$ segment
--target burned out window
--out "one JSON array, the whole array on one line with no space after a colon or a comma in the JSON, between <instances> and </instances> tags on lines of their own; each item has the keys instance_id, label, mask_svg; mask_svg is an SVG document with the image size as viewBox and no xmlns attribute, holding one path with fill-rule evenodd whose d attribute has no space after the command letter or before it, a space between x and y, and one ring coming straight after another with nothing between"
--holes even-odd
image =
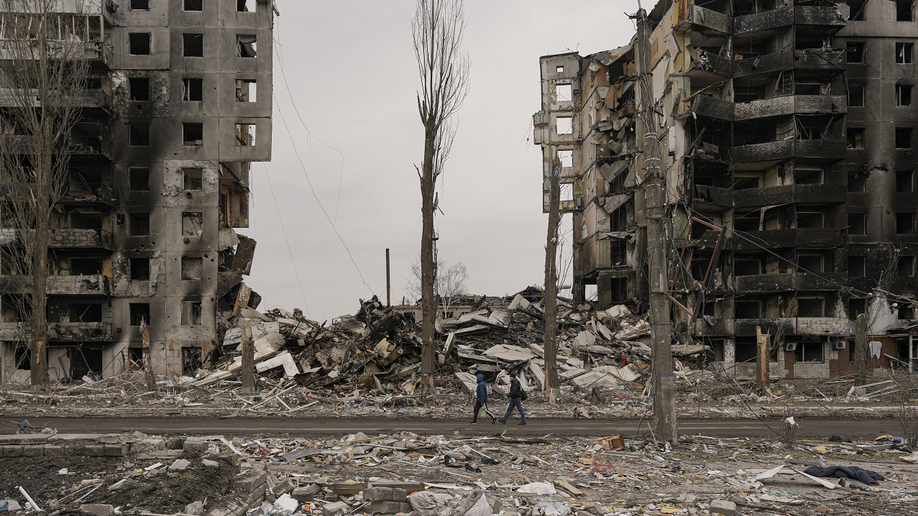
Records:
<instances>
[{"instance_id":1,"label":"burned out window","mask_svg":"<svg viewBox=\"0 0 918 516\"><path fill-rule=\"evenodd\" d=\"M848 21L862 21L866 20L865 11L867 0L848 0L848 5L850 9L848 17Z\"/></svg>"},{"instance_id":2,"label":"burned out window","mask_svg":"<svg viewBox=\"0 0 918 516\"><path fill-rule=\"evenodd\" d=\"M133 191L149 191L149 169L145 167L129 167L129 188Z\"/></svg>"},{"instance_id":3,"label":"burned out window","mask_svg":"<svg viewBox=\"0 0 918 516\"><path fill-rule=\"evenodd\" d=\"M129 215L129 232L131 236L149 236L150 232L150 213L133 213Z\"/></svg>"},{"instance_id":4,"label":"burned out window","mask_svg":"<svg viewBox=\"0 0 918 516\"><path fill-rule=\"evenodd\" d=\"M255 140L256 132L256 124L248 123L237 123L235 126L235 132L236 136L235 141L235 146L254 146L256 142Z\"/></svg>"},{"instance_id":5,"label":"burned out window","mask_svg":"<svg viewBox=\"0 0 918 516\"><path fill-rule=\"evenodd\" d=\"M183 123L183 145L188 146L203 146L203 123Z\"/></svg>"},{"instance_id":6,"label":"burned out window","mask_svg":"<svg viewBox=\"0 0 918 516\"><path fill-rule=\"evenodd\" d=\"M914 45L910 42L896 42L895 47L895 58L897 64L913 64L913 51Z\"/></svg>"},{"instance_id":7,"label":"burned out window","mask_svg":"<svg viewBox=\"0 0 918 516\"><path fill-rule=\"evenodd\" d=\"M101 259L97 257L74 257L70 259L69 274L72 275L91 275L100 274L102 267Z\"/></svg>"},{"instance_id":8,"label":"burned out window","mask_svg":"<svg viewBox=\"0 0 918 516\"><path fill-rule=\"evenodd\" d=\"M556 98L558 102L568 102L573 100L572 94L573 90L572 84L557 84L555 90L556 88Z\"/></svg>"},{"instance_id":9,"label":"burned out window","mask_svg":"<svg viewBox=\"0 0 918 516\"><path fill-rule=\"evenodd\" d=\"M149 10L149 0L130 0L130 10Z\"/></svg>"},{"instance_id":10,"label":"burned out window","mask_svg":"<svg viewBox=\"0 0 918 516\"><path fill-rule=\"evenodd\" d=\"M913 133L913 129L909 127L897 127L895 130L895 147L898 149L910 149L913 144L912 139Z\"/></svg>"},{"instance_id":11,"label":"burned out window","mask_svg":"<svg viewBox=\"0 0 918 516\"><path fill-rule=\"evenodd\" d=\"M866 192L867 174L861 171L848 172L847 191L853 193L859 193Z\"/></svg>"},{"instance_id":12,"label":"burned out window","mask_svg":"<svg viewBox=\"0 0 918 516\"><path fill-rule=\"evenodd\" d=\"M250 58L255 58L257 51L257 39L256 35L248 34L237 35L237 41L236 45L237 49L237 57Z\"/></svg>"},{"instance_id":13,"label":"burned out window","mask_svg":"<svg viewBox=\"0 0 918 516\"><path fill-rule=\"evenodd\" d=\"M914 178L915 170L898 170L896 173L896 192L906 193L910 193L914 191Z\"/></svg>"},{"instance_id":14,"label":"burned out window","mask_svg":"<svg viewBox=\"0 0 918 516\"><path fill-rule=\"evenodd\" d=\"M129 128L129 146L150 146L150 122L132 122L128 124Z\"/></svg>"},{"instance_id":15,"label":"burned out window","mask_svg":"<svg viewBox=\"0 0 918 516\"><path fill-rule=\"evenodd\" d=\"M187 168L183 170L183 188L187 191L197 191L202 189L203 183L203 169L199 168Z\"/></svg>"},{"instance_id":16,"label":"burned out window","mask_svg":"<svg viewBox=\"0 0 918 516\"><path fill-rule=\"evenodd\" d=\"M129 308L130 326L140 326L142 322L147 325L151 325L150 314L150 307L149 303L130 303Z\"/></svg>"},{"instance_id":17,"label":"burned out window","mask_svg":"<svg viewBox=\"0 0 918 516\"><path fill-rule=\"evenodd\" d=\"M799 272L812 273L822 273L826 272L824 268L825 266L825 261L823 255L807 254L802 254L798 256L797 264Z\"/></svg>"},{"instance_id":18,"label":"burned out window","mask_svg":"<svg viewBox=\"0 0 918 516\"><path fill-rule=\"evenodd\" d=\"M198 257L182 256L182 269L181 273L183 281L194 280L200 280L203 276L203 257Z\"/></svg>"},{"instance_id":19,"label":"burned out window","mask_svg":"<svg viewBox=\"0 0 918 516\"><path fill-rule=\"evenodd\" d=\"M896 214L896 235L910 235L915 233L915 212L900 212Z\"/></svg>"},{"instance_id":20,"label":"burned out window","mask_svg":"<svg viewBox=\"0 0 918 516\"><path fill-rule=\"evenodd\" d=\"M558 116L556 119L556 133L559 135L566 135L573 134L573 118L569 116Z\"/></svg>"},{"instance_id":21,"label":"burned out window","mask_svg":"<svg viewBox=\"0 0 918 516\"><path fill-rule=\"evenodd\" d=\"M825 299L821 298L811 298L801 297L797 299L798 311L797 313L798 317L802 317L806 318L810 317L814 318L825 317Z\"/></svg>"},{"instance_id":22,"label":"burned out window","mask_svg":"<svg viewBox=\"0 0 918 516\"><path fill-rule=\"evenodd\" d=\"M859 314L866 314L867 300L863 298L851 298L848 302L848 318L851 320L856 320Z\"/></svg>"},{"instance_id":23,"label":"burned out window","mask_svg":"<svg viewBox=\"0 0 918 516\"><path fill-rule=\"evenodd\" d=\"M249 8L247 4L249 3L249 0L236 0L237 6L236 8L237 12L250 12Z\"/></svg>"},{"instance_id":24,"label":"burned out window","mask_svg":"<svg viewBox=\"0 0 918 516\"><path fill-rule=\"evenodd\" d=\"M761 318L761 304L759 301L751 300L737 300L735 303L735 318L740 319L757 319Z\"/></svg>"},{"instance_id":25,"label":"burned out window","mask_svg":"<svg viewBox=\"0 0 918 516\"><path fill-rule=\"evenodd\" d=\"M203 0L184 0L183 10L187 11L198 12L203 10Z\"/></svg>"},{"instance_id":26,"label":"burned out window","mask_svg":"<svg viewBox=\"0 0 918 516\"><path fill-rule=\"evenodd\" d=\"M204 36L200 33L185 33L183 36L183 55L186 57L204 57Z\"/></svg>"},{"instance_id":27,"label":"burned out window","mask_svg":"<svg viewBox=\"0 0 918 516\"><path fill-rule=\"evenodd\" d=\"M914 0L896 0L896 21L901 22L910 22L914 20Z\"/></svg>"},{"instance_id":28,"label":"burned out window","mask_svg":"<svg viewBox=\"0 0 918 516\"><path fill-rule=\"evenodd\" d=\"M848 213L848 231L849 235L866 235L867 221L867 217L866 213Z\"/></svg>"},{"instance_id":29,"label":"burned out window","mask_svg":"<svg viewBox=\"0 0 918 516\"><path fill-rule=\"evenodd\" d=\"M895 92L896 105L900 107L907 107L912 106L912 85L908 84L897 84Z\"/></svg>"},{"instance_id":30,"label":"burned out window","mask_svg":"<svg viewBox=\"0 0 918 516\"><path fill-rule=\"evenodd\" d=\"M847 44L847 63L864 63L865 53L865 42L856 42L849 41Z\"/></svg>"},{"instance_id":31,"label":"burned out window","mask_svg":"<svg viewBox=\"0 0 918 516\"><path fill-rule=\"evenodd\" d=\"M149 258L130 258L130 278L133 280L146 281L150 279L150 267Z\"/></svg>"},{"instance_id":32,"label":"burned out window","mask_svg":"<svg viewBox=\"0 0 918 516\"><path fill-rule=\"evenodd\" d=\"M848 260L848 277L855 278L866 277L866 257L862 256L855 256L849 255Z\"/></svg>"},{"instance_id":33,"label":"burned out window","mask_svg":"<svg viewBox=\"0 0 918 516\"><path fill-rule=\"evenodd\" d=\"M864 85L849 85L848 92L848 103L849 107L863 107L865 104L865 89L866 89Z\"/></svg>"},{"instance_id":34,"label":"burned out window","mask_svg":"<svg viewBox=\"0 0 918 516\"><path fill-rule=\"evenodd\" d=\"M183 101L203 101L203 78L183 78Z\"/></svg>"},{"instance_id":35,"label":"burned out window","mask_svg":"<svg viewBox=\"0 0 918 516\"><path fill-rule=\"evenodd\" d=\"M562 168L569 168L573 167L573 150L558 150L557 153L558 160Z\"/></svg>"},{"instance_id":36,"label":"burned out window","mask_svg":"<svg viewBox=\"0 0 918 516\"><path fill-rule=\"evenodd\" d=\"M257 84L255 79L236 79L236 102L256 102L257 98Z\"/></svg>"},{"instance_id":37,"label":"burned out window","mask_svg":"<svg viewBox=\"0 0 918 516\"><path fill-rule=\"evenodd\" d=\"M15 352L15 365L17 370L31 370L31 350L28 344L23 343L16 343Z\"/></svg>"},{"instance_id":38,"label":"burned out window","mask_svg":"<svg viewBox=\"0 0 918 516\"><path fill-rule=\"evenodd\" d=\"M181 325L202 325L202 305L201 301L191 300L182 301L182 310Z\"/></svg>"},{"instance_id":39,"label":"burned out window","mask_svg":"<svg viewBox=\"0 0 918 516\"><path fill-rule=\"evenodd\" d=\"M897 265L897 273L898 277L907 278L915 277L915 256L911 255L904 255L899 258Z\"/></svg>"},{"instance_id":40,"label":"burned out window","mask_svg":"<svg viewBox=\"0 0 918 516\"><path fill-rule=\"evenodd\" d=\"M102 322L102 303L82 303L74 302L69 304L69 321L72 323L83 323Z\"/></svg>"},{"instance_id":41,"label":"burned out window","mask_svg":"<svg viewBox=\"0 0 918 516\"><path fill-rule=\"evenodd\" d=\"M865 128L847 128L847 149L865 149Z\"/></svg>"},{"instance_id":42,"label":"burned out window","mask_svg":"<svg viewBox=\"0 0 918 516\"><path fill-rule=\"evenodd\" d=\"M795 355L795 361L800 362L824 362L824 343L821 341L811 341L807 340L798 343L794 351Z\"/></svg>"},{"instance_id":43,"label":"burned out window","mask_svg":"<svg viewBox=\"0 0 918 516\"><path fill-rule=\"evenodd\" d=\"M129 53L132 55L151 55L151 33L129 33Z\"/></svg>"},{"instance_id":44,"label":"burned out window","mask_svg":"<svg viewBox=\"0 0 918 516\"><path fill-rule=\"evenodd\" d=\"M203 235L203 212L182 212L182 235L188 237L199 237Z\"/></svg>"},{"instance_id":45,"label":"burned out window","mask_svg":"<svg viewBox=\"0 0 918 516\"><path fill-rule=\"evenodd\" d=\"M150 83L149 78L143 77L129 78L130 101L148 101L150 98Z\"/></svg>"},{"instance_id":46,"label":"burned out window","mask_svg":"<svg viewBox=\"0 0 918 516\"><path fill-rule=\"evenodd\" d=\"M906 320L910 320L915 318L915 308L911 304L907 303L901 303L898 308L897 315L898 319Z\"/></svg>"}]
</instances>

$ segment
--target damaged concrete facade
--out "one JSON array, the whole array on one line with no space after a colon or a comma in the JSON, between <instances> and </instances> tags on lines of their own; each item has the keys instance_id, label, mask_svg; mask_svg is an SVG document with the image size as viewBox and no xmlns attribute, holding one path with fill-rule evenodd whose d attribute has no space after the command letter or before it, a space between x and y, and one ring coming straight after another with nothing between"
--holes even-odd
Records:
<instances>
[{"instance_id":1,"label":"damaged concrete facade","mask_svg":"<svg viewBox=\"0 0 918 516\"><path fill-rule=\"evenodd\" d=\"M87 372L107 377L142 366L146 349L155 374L181 374L200 366L218 338L217 320L221 311L258 304L258 297L241 280L250 270L255 242L232 229L248 227L249 163L271 159L273 0L102 0L60 3L61 13L71 13L89 28L85 46L95 49L90 82L92 105L85 107L72 137L69 187L53 224L49 286L49 359L51 380L81 379ZM10 297L22 293L4 289L1 326L2 382L28 382L27 323L11 309ZM4 276L4 284L13 286L15 278Z\"/></svg>"},{"instance_id":2,"label":"damaged concrete facade","mask_svg":"<svg viewBox=\"0 0 918 516\"><path fill-rule=\"evenodd\" d=\"M756 328L771 334L770 372L773 377L819 378L852 370L854 321L858 313L868 313L868 339L876 343L867 367L918 367L914 346L918 200L915 174L918 130L917 8L912 0L863 0L846 4L809 0L767 1L727 0L696 4L690 0L664 1L650 11L648 84L654 96L647 102L636 54L642 46L636 38L625 47L588 56L569 53L541 57L542 108L534 117L536 143L542 144L544 197L547 203L549 178L556 173L562 183L562 211L572 214L574 239L574 299L583 300L587 285L595 285L600 307L629 301L645 308L648 301L644 185L646 154L642 109L650 104L660 120L658 144L662 149L669 227L669 283L677 338L685 343L707 343L728 372L747 376L755 370Z\"/></svg>"}]
</instances>

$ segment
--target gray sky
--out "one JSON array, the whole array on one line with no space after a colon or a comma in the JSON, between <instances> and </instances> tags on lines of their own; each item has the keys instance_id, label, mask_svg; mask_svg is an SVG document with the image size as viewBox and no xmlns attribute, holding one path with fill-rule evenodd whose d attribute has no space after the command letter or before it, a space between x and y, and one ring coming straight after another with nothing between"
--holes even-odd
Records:
<instances>
[{"instance_id":1,"label":"gray sky","mask_svg":"<svg viewBox=\"0 0 918 516\"><path fill-rule=\"evenodd\" d=\"M275 21L273 161L253 164L250 228L238 231L258 240L252 272L245 282L264 298L259 310L302 308L309 319L321 322L359 310L359 299L386 298L385 249L389 247L393 305L402 302L411 267L419 257L421 220L419 183L415 167L421 161L423 138L416 102L419 81L410 28L416 5L412 0L314 2L298 0L276 0L281 14ZM547 217L541 210L541 152L531 141L532 114L540 109L539 56L574 51L586 55L627 44L635 30L624 13L635 13L638 2L586 0L570 3L538 0L466 1L466 27L463 46L471 58L470 92L459 114L458 134L438 187L441 213L436 216L439 256L450 265L461 262L467 267L471 292L499 296L542 284ZM569 239L563 249L565 264L570 259ZM569 230L570 220L566 217L562 229Z\"/></svg>"}]
</instances>

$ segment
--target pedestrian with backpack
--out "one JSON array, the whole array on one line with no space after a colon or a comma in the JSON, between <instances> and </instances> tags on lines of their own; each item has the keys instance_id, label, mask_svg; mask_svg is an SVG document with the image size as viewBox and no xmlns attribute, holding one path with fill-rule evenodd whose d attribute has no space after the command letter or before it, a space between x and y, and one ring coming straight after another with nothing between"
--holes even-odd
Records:
<instances>
[{"instance_id":1,"label":"pedestrian with backpack","mask_svg":"<svg viewBox=\"0 0 918 516\"><path fill-rule=\"evenodd\" d=\"M507 420L511 415L515 407L520 414L521 418L519 425L526 425L526 417L521 402L527 399L529 397L522 388L520 383L515 374L510 374L511 383L510 386L510 390L508 394L509 402L505 416L498 421L505 425Z\"/></svg>"}]
</instances>

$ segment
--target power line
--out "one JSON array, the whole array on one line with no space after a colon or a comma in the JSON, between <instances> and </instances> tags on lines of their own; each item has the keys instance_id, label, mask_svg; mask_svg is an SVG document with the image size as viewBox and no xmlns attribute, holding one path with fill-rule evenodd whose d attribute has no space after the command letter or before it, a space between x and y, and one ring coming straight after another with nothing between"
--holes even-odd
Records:
<instances>
[{"instance_id":1,"label":"power line","mask_svg":"<svg viewBox=\"0 0 918 516\"><path fill-rule=\"evenodd\" d=\"M274 201L275 208L279 218L280 224L291 260L294 272L297 279L297 284L300 290L306 312L308 317L311 317L300 277L296 266L296 262L290 245L290 241L286 231L283 219L280 212L273 186L270 180L270 176L265 169L268 184Z\"/></svg>"}]
</instances>

